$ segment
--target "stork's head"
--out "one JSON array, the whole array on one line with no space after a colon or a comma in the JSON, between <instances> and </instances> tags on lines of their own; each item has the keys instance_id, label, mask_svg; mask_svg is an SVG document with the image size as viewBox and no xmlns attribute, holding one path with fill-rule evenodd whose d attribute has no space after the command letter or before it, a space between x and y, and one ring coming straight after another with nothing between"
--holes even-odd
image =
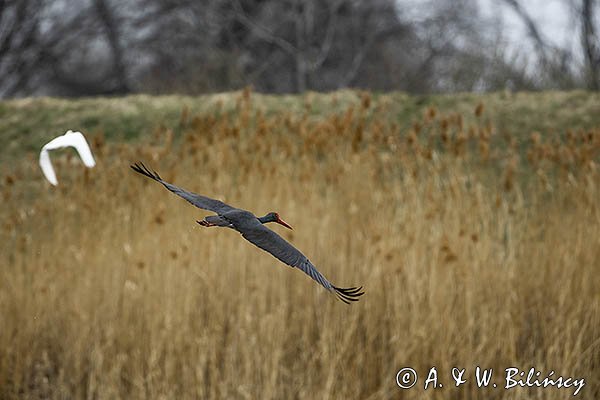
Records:
<instances>
[{"instance_id":1,"label":"stork's head","mask_svg":"<svg viewBox=\"0 0 600 400\"><path fill-rule=\"evenodd\" d=\"M271 212L262 217L258 218L260 222L264 224L270 222L275 222L280 224L289 229L294 229L288 224L282 220L277 212Z\"/></svg>"}]
</instances>

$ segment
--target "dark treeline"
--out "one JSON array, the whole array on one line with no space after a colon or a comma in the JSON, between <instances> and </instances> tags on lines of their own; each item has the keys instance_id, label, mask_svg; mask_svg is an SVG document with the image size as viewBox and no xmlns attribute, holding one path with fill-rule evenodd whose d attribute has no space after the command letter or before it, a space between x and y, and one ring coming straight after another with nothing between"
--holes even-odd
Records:
<instances>
[{"instance_id":1,"label":"dark treeline","mask_svg":"<svg viewBox=\"0 0 600 400\"><path fill-rule=\"evenodd\" d=\"M194 94L237 89L250 85L260 92L293 93L307 90L326 91L349 87L377 90L400 90L415 93L498 90L503 89L522 90L586 88L596 90L600 87L600 45L598 0L567 0L578 45L573 49L558 48L541 31L519 0L494 0L510 8L523 22L527 32L522 51L507 47L505 34L498 19L482 17L475 0L446 0L424 1L411 6L402 1L387 0L21 0L0 0L0 98L45 94L71 96L137 93L179 93Z\"/></svg>"}]
</instances>

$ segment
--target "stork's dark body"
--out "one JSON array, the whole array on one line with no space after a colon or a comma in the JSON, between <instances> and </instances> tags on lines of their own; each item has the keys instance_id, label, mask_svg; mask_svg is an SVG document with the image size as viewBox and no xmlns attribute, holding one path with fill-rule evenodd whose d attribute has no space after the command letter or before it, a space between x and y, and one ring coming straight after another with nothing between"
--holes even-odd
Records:
<instances>
[{"instance_id":1,"label":"stork's dark body","mask_svg":"<svg viewBox=\"0 0 600 400\"><path fill-rule=\"evenodd\" d=\"M197 221L200 225L208 227L215 226L232 228L241 233L243 237L256 246L268 252L287 265L300 269L328 290L336 294L339 299L346 303L357 300L363 294L362 287L344 288L338 288L331 284L301 252L276 233L263 225L269 222L277 222L291 229L289 225L280 219L277 213L272 212L262 217L257 217L251 212L233 207L215 199L189 192L165 181L155 172L148 169L141 163L130 166L133 170L160 183L172 192L178 195L199 208L215 212L217 215L207 216L203 221Z\"/></svg>"}]
</instances>

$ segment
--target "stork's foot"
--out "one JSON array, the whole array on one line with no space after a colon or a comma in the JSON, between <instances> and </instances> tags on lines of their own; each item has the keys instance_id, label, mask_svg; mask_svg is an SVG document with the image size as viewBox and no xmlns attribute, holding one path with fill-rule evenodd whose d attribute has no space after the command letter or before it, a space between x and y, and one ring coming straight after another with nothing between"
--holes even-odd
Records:
<instances>
[{"instance_id":1,"label":"stork's foot","mask_svg":"<svg viewBox=\"0 0 600 400\"><path fill-rule=\"evenodd\" d=\"M198 221L196 222L202 226L207 227L211 227L216 226L216 225L209 222L205 220L200 220L202 221Z\"/></svg>"}]
</instances>

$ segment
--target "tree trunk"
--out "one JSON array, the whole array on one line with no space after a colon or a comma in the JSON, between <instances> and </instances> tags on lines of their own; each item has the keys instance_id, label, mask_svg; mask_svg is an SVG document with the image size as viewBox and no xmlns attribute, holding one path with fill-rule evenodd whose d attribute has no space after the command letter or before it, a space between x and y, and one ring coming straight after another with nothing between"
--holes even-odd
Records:
<instances>
[{"instance_id":1,"label":"tree trunk","mask_svg":"<svg viewBox=\"0 0 600 400\"><path fill-rule=\"evenodd\" d=\"M600 90L600 51L598 42L599 38L596 37L596 31L594 23L594 12L595 0L582 0L581 17L582 39L582 46L584 50L584 55L586 63L588 78L588 88L595 91Z\"/></svg>"}]
</instances>

